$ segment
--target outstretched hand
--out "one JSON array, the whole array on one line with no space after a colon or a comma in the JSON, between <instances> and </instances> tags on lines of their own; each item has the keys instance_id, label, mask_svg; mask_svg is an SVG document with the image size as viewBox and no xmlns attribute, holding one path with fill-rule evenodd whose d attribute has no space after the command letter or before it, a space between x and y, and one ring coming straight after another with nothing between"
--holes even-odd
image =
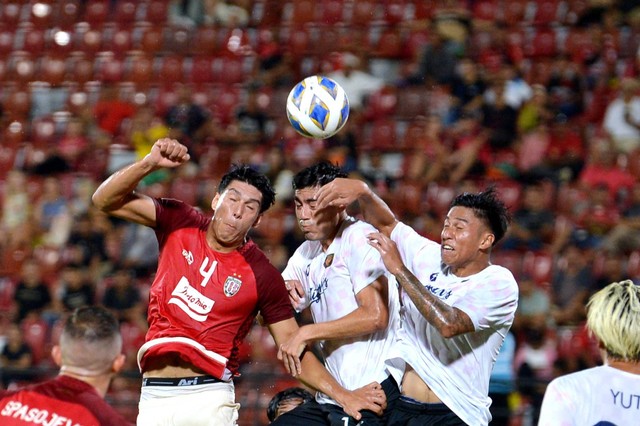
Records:
<instances>
[{"instance_id":1,"label":"outstretched hand","mask_svg":"<svg viewBox=\"0 0 640 426\"><path fill-rule=\"evenodd\" d=\"M166 138L162 138L155 142L150 152L143 160L154 167L163 168L175 168L187 162L190 158L187 147L174 139Z\"/></svg>"},{"instance_id":2,"label":"outstretched hand","mask_svg":"<svg viewBox=\"0 0 640 426\"><path fill-rule=\"evenodd\" d=\"M405 267L397 247L396 243L387 236L379 232L375 232L367 235L367 240L368 244L377 250L380 254L386 268L393 275Z\"/></svg>"},{"instance_id":3,"label":"outstretched hand","mask_svg":"<svg viewBox=\"0 0 640 426\"><path fill-rule=\"evenodd\" d=\"M360 195L367 191L368 187L366 183L357 179L341 178L337 178L322 187L321 186L316 194L316 204L318 209L330 207L345 208L357 200Z\"/></svg>"}]
</instances>

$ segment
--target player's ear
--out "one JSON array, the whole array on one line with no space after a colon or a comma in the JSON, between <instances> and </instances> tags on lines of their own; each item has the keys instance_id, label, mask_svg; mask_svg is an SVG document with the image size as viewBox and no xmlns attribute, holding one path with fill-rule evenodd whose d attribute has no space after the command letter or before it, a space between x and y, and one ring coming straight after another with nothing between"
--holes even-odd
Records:
<instances>
[{"instance_id":1,"label":"player's ear","mask_svg":"<svg viewBox=\"0 0 640 426\"><path fill-rule=\"evenodd\" d=\"M211 209L215 212L220 196L220 193L216 193L211 202Z\"/></svg>"},{"instance_id":2,"label":"player's ear","mask_svg":"<svg viewBox=\"0 0 640 426\"><path fill-rule=\"evenodd\" d=\"M58 367L62 367L62 358L61 349L59 345L54 345L51 350L51 355L54 362Z\"/></svg>"},{"instance_id":3,"label":"player's ear","mask_svg":"<svg viewBox=\"0 0 640 426\"><path fill-rule=\"evenodd\" d=\"M116 373L120 372L123 368L126 360L126 355L121 353L114 360L112 364L112 373Z\"/></svg>"},{"instance_id":4,"label":"player's ear","mask_svg":"<svg viewBox=\"0 0 640 426\"><path fill-rule=\"evenodd\" d=\"M256 227L260 224L263 216L263 214L259 214L255 221L254 222L252 226L253 227L255 228Z\"/></svg>"},{"instance_id":5,"label":"player's ear","mask_svg":"<svg viewBox=\"0 0 640 426\"><path fill-rule=\"evenodd\" d=\"M481 250L487 250L491 249L495 239L495 237L493 233L485 233L481 240L480 247Z\"/></svg>"}]
</instances>

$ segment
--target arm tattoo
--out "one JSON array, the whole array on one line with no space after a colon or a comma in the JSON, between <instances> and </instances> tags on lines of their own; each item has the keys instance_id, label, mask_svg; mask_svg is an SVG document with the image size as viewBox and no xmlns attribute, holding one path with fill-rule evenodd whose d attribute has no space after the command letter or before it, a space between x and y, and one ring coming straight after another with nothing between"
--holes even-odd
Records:
<instances>
[{"instance_id":1,"label":"arm tattoo","mask_svg":"<svg viewBox=\"0 0 640 426\"><path fill-rule=\"evenodd\" d=\"M424 318L433 326L445 337L451 337L476 330L470 318L462 311L454 307L448 305L428 291L420 281L405 267L395 274L396 279L403 289L408 295Z\"/></svg>"}]
</instances>

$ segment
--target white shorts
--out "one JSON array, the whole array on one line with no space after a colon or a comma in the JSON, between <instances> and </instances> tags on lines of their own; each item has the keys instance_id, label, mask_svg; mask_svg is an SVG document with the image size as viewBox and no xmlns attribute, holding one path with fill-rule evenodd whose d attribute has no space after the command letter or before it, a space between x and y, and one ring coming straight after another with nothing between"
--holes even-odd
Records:
<instances>
[{"instance_id":1,"label":"white shorts","mask_svg":"<svg viewBox=\"0 0 640 426\"><path fill-rule=\"evenodd\" d=\"M137 421L137 426L235 426L238 419L239 404L235 402L235 390L233 382L220 382L188 386L142 386Z\"/></svg>"}]
</instances>

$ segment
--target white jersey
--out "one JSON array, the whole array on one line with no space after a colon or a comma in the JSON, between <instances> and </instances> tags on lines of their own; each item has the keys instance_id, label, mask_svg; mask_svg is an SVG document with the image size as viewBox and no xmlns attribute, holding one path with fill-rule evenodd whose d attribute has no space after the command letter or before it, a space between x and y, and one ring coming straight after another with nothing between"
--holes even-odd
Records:
<instances>
[{"instance_id":1,"label":"white jersey","mask_svg":"<svg viewBox=\"0 0 640 426\"><path fill-rule=\"evenodd\" d=\"M445 339L437 329L428 323L404 291L401 295L401 326L398 332L398 343L388 364L393 367L403 369L408 363L437 396L461 419L471 425L487 425L490 420L488 389L491 372L503 342L513 321L518 299L518 286L510 271L500 266L492 265L474 275L462 278L446 272L441 265L440 245L420 235L410 227L402 223L398 223L391 234L392 239L397 245L404 263L408 268L430 292L444 302L465 312L473 322L476 331Z\"/></svg>"},{"instance_id":2,"label":"white jersey","mask_svg":"<svg viewBox=\"0 0 640 426\"><path fill-rule=\"evenodd\" d=\"M541 408L538 426L616 425L623 426L639 424L640 408L640 376L607 366L600 366L559 377L551 381L546 390Z\"/></svg>"},{"instance_id":3,"label":"white jersey","mask_svg":"<svg viewBox=\"0 0 640 426\"><path fill-rule=\"evenodd\" d=\"M328 249L324 252L319 241L304 241L290 259L283 273L284 280L296 279L301 282L305 291L306 303L310 308L315 324L339 319L359 308L355 295L385 273L389 280L389 324L387 329L373 334L345 340L321 342L321 349L325 358L326 367L333 377L346 389L353 390L375 381L382 382L389 374L384 366L394 340L399 320L399 300L395 279L387 273L379 253L366 243L366 236L375 230L371 225L348 216ZM321 403L336 403L326 395L318 394L316 399Z\"/></svg>"}]
</instances>

